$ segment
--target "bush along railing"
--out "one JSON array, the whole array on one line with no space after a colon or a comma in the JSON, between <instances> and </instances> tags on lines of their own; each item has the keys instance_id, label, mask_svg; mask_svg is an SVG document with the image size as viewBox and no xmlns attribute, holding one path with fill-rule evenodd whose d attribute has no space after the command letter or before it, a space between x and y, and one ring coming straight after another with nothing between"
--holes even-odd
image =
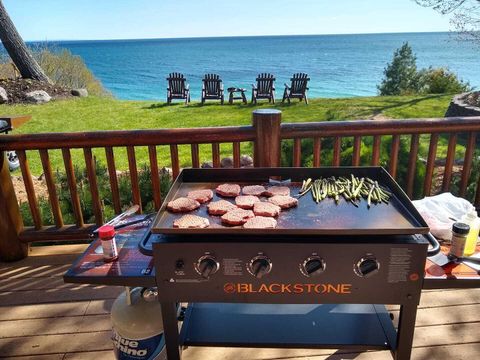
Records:
<instances>
[{"instance_id":1,"label":"bush along railing","mask_svg":"<svg viewBox=\"0 0 480 360\"><path fill-rule=\"evenodd\" d=\"M158 210L173 178L177 176L181 167L199 167L205 156L209 156L213 167L220 167L221 156L232 155L232 167L240 167L241 154L253 152L254 165L258 167L291 166L343 166L382 165L402 185L408 195L415 198L443 191L451 191L470 200L478 205L480 201L476 134L480 129L480 118L413 119L399 120L368 120L281 124L281 112L277 110L256 110L253 115L253 126L145 130L131 131L104 131L77 133L10 135L0 137L0 260L16 260L25 256L28 242L87 239L91 230L132 204L138 204L144 213ZM4 156L6 150L16 150L20 160L27 201L19 205ZM48 195L40 196L32 179L31 169L42 172Z\"/></svg>"}]
</instances>

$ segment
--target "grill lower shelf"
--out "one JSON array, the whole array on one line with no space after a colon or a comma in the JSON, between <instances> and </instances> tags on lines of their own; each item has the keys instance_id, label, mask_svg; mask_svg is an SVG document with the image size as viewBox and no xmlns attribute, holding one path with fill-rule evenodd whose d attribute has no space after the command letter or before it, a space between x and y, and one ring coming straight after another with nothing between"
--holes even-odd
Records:
<instances>
[{"instance_id":1,"label":"grill lower shelf","mask_svg":"<svg viewBox=\"0 0 480 360\"><path fill-rule=\"evenodd\" d=\"M352 348L364 350L370 349L375 350L395 349L396 331L384 306L367 304L329 304L297 305L258 304L207 303L190 303L186 312L180 336L182 345L197 346L254 347L289 348Z\"/></svg>"}]
</instances>

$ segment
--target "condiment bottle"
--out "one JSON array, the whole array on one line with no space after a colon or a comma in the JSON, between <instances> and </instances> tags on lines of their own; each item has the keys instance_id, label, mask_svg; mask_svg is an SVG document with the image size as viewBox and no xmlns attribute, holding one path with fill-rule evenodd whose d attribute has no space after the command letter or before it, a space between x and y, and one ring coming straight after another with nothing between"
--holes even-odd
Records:
<instances>
[{"instance_id":1,"label":"condiment bottle","mask_svg":"<svg viewBox=\"0 0 480 360\"><path fill-rule=\"evenodd\" d=\"M462 222L470 226L470 230L467 237L464 252L464 256L469 256L475 253L478 238L480 227L480 220L477 215L477 212L473 209L462 218Z\"/></svg>"},{"instance_id":2,"label":"condiment bottle","mask_svg":"<svg viewBox=\"0 0 480 360\"><path fill-rule=\"evenodd\" d=\"M109 225L105 225L100 227L98 232L102 245L104 260L106 262L110 262L116 260L118 256L115 239L115 235L116 233L114 227Z\"/></svg>"},{"instance_id":3,"label":"condiment bottle","mask_svg":"<svg viewBox=\"0 0 480 360\"><path fill-rule=\"evenodd\" d=\"M452 234L451 245L449 255L456 257L462 257L464 252L467 236L470 230L469 225L459 222L455 222L452 227Z\"/></svg>"}]
</instances>

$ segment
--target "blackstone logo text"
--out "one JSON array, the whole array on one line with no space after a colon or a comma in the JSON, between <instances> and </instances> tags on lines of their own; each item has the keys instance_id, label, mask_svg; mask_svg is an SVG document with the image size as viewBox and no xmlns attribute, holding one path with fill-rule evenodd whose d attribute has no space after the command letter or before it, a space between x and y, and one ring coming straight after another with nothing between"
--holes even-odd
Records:
<instances>
[{"instance_id":1,"label":"blackstone logo text","mask_svg":"<svg viewBox=\"0 0 480 360\"><path fill-rule=\"evenodd\" d=\"M226 283L224 286L224 292L229 293L254 293L277 294L332 294L351 294L351 284L319 284L289 283L288 284L280 283L264 284L256 285L249 283Z\"/></svg>"}]
</instances>

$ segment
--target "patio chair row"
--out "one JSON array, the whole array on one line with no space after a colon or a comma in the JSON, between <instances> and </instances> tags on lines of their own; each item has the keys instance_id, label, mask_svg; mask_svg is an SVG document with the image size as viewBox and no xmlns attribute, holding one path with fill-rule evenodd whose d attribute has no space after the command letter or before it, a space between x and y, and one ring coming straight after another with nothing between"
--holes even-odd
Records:
<instances>
[{"instance_id":1,"label":"patio chair row","mask_svg":"<svg viewBox=\"0 0 480 360\"><path fill-rule=\"evenodd\" d=\"M256 104L258 99L268 99L269 103L275 103L275 76L269 73L260 73L256 79L256 84L252 84L252 93L251 102ZM179 99L184 100L187 105L190 101L190 89L185 76L181 73L170 73L167 79L168 83L167 92L167 103L169 104L175 99ZM285 84L285 88L282 100L284 103L286 99L290 103L291 99L296 98L308 104L307 94L309 77L304 73L295 73L290 80L291 84ZM218 74L205 74L202 80L202 88L201 103L204 104L206 100L220 100L224 105L224 91L223 82ZM229 102L233 102L235 92L241 92L241 98L246 104L245 89L232 87L226 90L230 93Z\"/></svg>"}]
</instances>

